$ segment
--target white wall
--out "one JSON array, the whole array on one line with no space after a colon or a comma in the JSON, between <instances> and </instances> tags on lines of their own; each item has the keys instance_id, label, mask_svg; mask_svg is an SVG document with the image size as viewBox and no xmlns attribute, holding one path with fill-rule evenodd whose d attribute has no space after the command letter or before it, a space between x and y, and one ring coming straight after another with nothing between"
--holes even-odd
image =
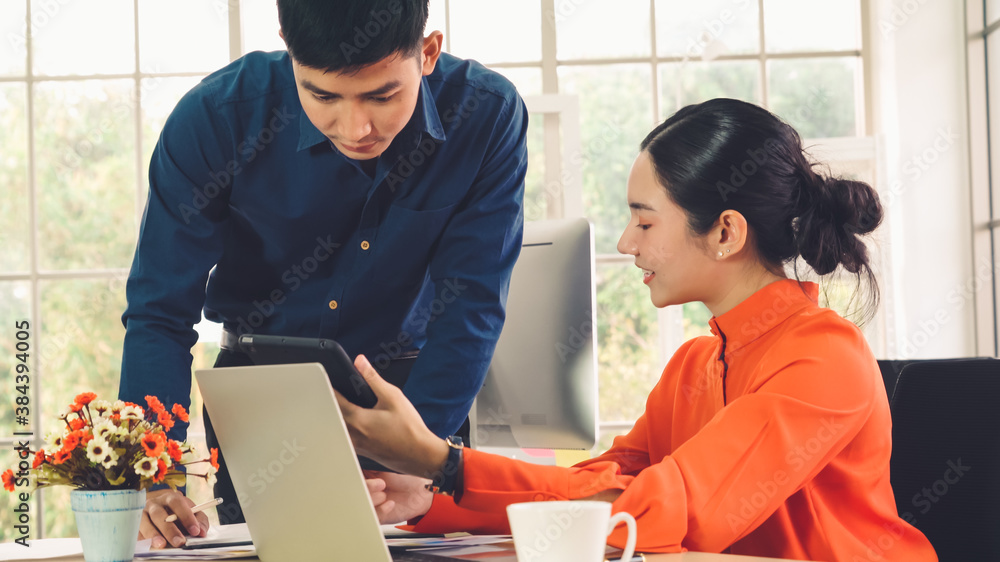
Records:
<instances>
[{"instance_id":1,"label":"white wall","mask_svg":"<svg viewBox=\"0 0 1000 562\"><path fill-rule=\"evenodd\" d=\"M972 250L968 151L964 8L959 0L871 0L870 16L874 69L874 123L887 157L882 193L888 216L885 253L892 265L892 279L882 287L898 313L887 325L887 356L898 358L931 358L975 355L973 288L976 281Z\"/></svg>"}]
</instances>

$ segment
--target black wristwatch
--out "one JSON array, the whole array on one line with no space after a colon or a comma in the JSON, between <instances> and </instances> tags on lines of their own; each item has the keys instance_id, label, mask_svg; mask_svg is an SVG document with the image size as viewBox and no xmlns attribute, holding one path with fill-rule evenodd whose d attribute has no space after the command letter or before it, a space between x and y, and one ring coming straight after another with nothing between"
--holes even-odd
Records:
<instances>
[{"instance_id":1,"label":"black wristwatch","mask_svg":"<svg viewBox=\"0 0 1000 562\"><path fill-rule=\"evenodd\" d=\"M433 475L431 483L426 485L426 489L434 493L443 495L454 496L461 476L463 443L461 437L453 436L446 437L445 441L449 447L449 453L446 462L438 472Z\"/></svg>"}]
</instances>

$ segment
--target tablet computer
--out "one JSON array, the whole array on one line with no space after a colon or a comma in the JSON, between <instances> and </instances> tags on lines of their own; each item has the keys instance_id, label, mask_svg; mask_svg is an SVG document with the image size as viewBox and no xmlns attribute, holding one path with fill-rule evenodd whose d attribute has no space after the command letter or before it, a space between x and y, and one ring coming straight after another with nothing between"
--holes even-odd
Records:
<instances>
[{"instance_id":1,"label":"tablet computer","mask_svg":"<svg viewBox=\"0 0 1000 562\"><path fill-rule=\"evenodd\" d=\"M271 365L301 363L320 363L326 370L332 387L354 404L367 408L374 407L377 402L377 397L341 346L334 340L315 338L292 337L268 335L245 334L238 338L239 348L245 353L258 365Z\"/></svg>"}]
</instances>

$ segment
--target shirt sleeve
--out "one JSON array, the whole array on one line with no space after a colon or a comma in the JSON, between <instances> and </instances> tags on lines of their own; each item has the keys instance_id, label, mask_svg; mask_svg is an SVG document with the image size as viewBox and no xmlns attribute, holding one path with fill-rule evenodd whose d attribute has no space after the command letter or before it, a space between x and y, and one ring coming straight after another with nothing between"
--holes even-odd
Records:
<instances>
[{"instance_id":1,"label":"shirt sleeve","mask_svg":"<svg viewBox=\"0 0 1000 562\"><path fill-rule=\"evenodd\" d=\"M236 161L232 153L229 131L212 106L210 89L203 83L184 96L166 122L150 161L149 192L126 289L128 305L122 317L125 329L119 398L144 405L144 395L156 395L169 408L174 402L190 408L192 347L198 340L193 325L200 321L208 273L221 257L223 232L227 225L229 190ZM178 422L170 433L170 438L181 439L186 435L187 424Z\"/></svg>"},{"instance_id":2,"label":"shirt sleeve","mask_svg":"<svg viewBox=\"0 0 1000 562\"><path fill-rule=\"evenodd\" d=\"M755 529L806 483L815 477L856 435L870 414L874 380L860 376L845 380L843 372L869 373L871 365L862 365L863 357L845 352L835 362L823 357L800 358L778 368L753 392L736 399L722 409L692 437L677 447L672 453L633 474L635 466L621 461L637 458L647 428L641 424L605 455L570 468L533 465L476 451L469 452L465 457L464 488L458 512L448 506L435 506L417 526L418 530L487 523L486 517L503 512L507 504L526 501L583 499L603 490L623 490L613 503L612 512L626 511L636 518L638 525L637 550L645 552L671 552L689 549L718 553ZM608 544L623 547L627 533L623 528L611 533ZM648 408L673 408L672 403L650 401ZM754 496L753 510L747 513L742 502ZM647 439L668 438L647 435Z\"/></svg>"},{"instance_id":3,"label":"shirt sleeve","mask_svg":"<svg viewBox=\"0 0 1000 562\"><path fill-rule=\"evenodd\" d=\"M522 100L515 93L496 119L483 163L460 210L452 216L429 263L429 273L434 286L433 312L441 311L426 326L427 339L404 387L404 391L431 430L442 437L455 433L464 421L483 382L504 321L506 301L512 269L521 249L523 229L523 197L527 160L526 135L528 116Z\"/></svg>"}]
</instances>

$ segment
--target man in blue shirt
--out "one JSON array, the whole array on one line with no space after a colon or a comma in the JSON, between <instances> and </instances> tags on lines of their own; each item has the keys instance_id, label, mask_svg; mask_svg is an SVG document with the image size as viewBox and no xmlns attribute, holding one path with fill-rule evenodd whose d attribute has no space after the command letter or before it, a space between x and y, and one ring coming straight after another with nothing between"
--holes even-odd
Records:
<instances>
[{"instance_id":1,"label":"man in blue shirt","mask_svg":"<svg viewBox=\"0 0 1000 562\"><path fill-rule=\"evenodd\" d=\"M142 404L145 394L189 406L191 386L191 355L201 314L225 326L224 348L241 333L330 338L339 341L351 356L364 353L377 368L416 349L420 351L403 389L429 426L441 437L455 433L464 420L485 376L503 321L509 277L521 246L527 112L511 83L478 64L441 53L442 35L436 31L424 36L428 0L278 0L279 21L288 52L251 53L209 76L183 97L165 124L150 163L150 191L128 285L120 398ZM203 534L189 508L192 502L175 491L151 491L141 529L158 546L185 542L178 529L162 519L175 511L190 534ZM247 356L223 348L216 365L247 364ZM183 438L187 425L177 425L170 437Z\"/></svg>"}]
</instances>

